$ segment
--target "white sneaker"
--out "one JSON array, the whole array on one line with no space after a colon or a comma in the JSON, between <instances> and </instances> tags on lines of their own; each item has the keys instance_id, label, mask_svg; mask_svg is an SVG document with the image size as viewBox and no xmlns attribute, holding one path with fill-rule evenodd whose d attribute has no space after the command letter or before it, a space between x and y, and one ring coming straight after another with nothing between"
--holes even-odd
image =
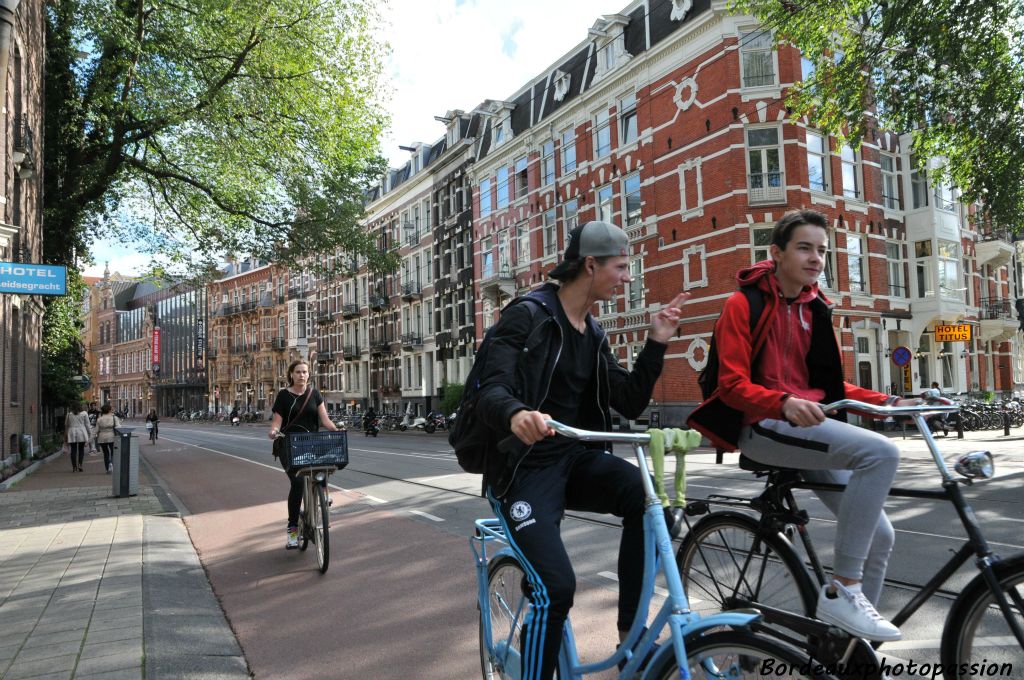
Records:
<instances>
[{"instance_id":1,"label":"white sneaker","mask_svg":"<svg viewBox=\"0 0 1024 680\"><path fill-rule=\"evenodd\" d=\"M298 536L298 532L297 528L293 527L289 527L287 531L286 549L296 549L299 547Z\"/></svg>"},{"instance_id":2,"label":"white sneaker","mask_svg":"<svg viewBox=\"0 0 1024 680\"><path fill-rule=\"evenodd\" d=\"M893 641L901 639L900 630L881 616L863 594L860 585L847 586L834 581L831 586L835 588L835 597L829 597L827 593L830 586L826 584L820 591L817 606L817 618L840 628L852 634L870 641Z\"/></svg>"}]
</instances>

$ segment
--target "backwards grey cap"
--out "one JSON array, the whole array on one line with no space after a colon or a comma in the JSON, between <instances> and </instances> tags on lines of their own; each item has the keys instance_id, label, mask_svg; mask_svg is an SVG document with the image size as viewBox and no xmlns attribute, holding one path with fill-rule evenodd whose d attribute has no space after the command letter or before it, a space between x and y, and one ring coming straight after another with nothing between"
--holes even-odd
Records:
<instances>
[{"instance_id":1,"label":"backwards grey cap","mask_svg":"<svg viewBox=\"0 0 1024 680\"><path fill-rule=\"evenodd\" d=\"M559 276L568 270L570 262L587 257L627 256L629 240L627 235L622 229L611 223L600 221L591 221L573 229L570 233L570 240L561 262L549 272L549 276Z\"/></svg>"}]
</instances>

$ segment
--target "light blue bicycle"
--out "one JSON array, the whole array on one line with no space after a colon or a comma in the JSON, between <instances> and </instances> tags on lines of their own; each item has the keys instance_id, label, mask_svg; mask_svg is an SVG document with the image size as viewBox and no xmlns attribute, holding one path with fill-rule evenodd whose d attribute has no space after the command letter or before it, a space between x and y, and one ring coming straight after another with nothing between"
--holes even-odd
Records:
<instances>
[{"instance_id":1,"label":"light blue bicycle","mask_svg":"<svg viewBox=\"0 0 1024 680\"><path fill-rule=\"evenodd\" d=\"M830 678L820 668L816 669L806 655L793 647L753 632L761 616L755 609L722 612L702 618L690 610L677 567L664 514L649 474L642 475L647 503L644 516L645 560L641 600L626 640L609 657L591 664L580 663L571 624L567 619L557 667L558 680L580 680L584 675L609 669L624 661L619 677L658 680L701 678ZM476 561L480 621L479 636L482 677L521 680L519 643L524 623L530 620L529 586L523 568L508 544L501 521L493 518L476 520L476 534L469 539ZM549 420L548 425L561 435L584 441L631 443L640 470L648 470L643 446L651 440L647 434L584 431ZM658 572L664 577L669 594L650 626L645 626ZM660 646L655 643L667 627L670 639Z\"/></svg>"}]
</instances>

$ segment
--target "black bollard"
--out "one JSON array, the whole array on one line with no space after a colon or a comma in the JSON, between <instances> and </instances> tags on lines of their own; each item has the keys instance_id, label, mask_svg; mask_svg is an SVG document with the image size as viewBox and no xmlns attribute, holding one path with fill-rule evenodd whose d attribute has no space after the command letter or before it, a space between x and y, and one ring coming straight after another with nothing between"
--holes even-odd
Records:
<instances>
[{"instance_id":1,"label":"black bollard","mask_svg":"<svg viewBox=\"0 0 1024 680\"><path fill-rule=\"evenodd\" d=\"M1002 413L1003 417L1004 436L1010 436L1010 416L1008 411L1004 410Z\"/></svg>"},{"instance_id":2,"label":"black bollard","mask_svg":"<svg viewBox=\"0 0 1024 680\"><path fill-rule=\"evenodd\" d=\"M963 419L961 413L956 413L956 423L957 439L964 439Z\"/></svg>"}]
</instances>

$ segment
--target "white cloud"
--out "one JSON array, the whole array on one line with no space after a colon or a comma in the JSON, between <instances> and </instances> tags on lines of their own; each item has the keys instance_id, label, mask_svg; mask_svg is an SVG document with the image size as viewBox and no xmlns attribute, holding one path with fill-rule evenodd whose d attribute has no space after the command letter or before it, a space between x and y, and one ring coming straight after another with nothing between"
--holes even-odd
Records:
<instances>
[{"instance_id":1,"label":"white cloud","mask_svg":"<svg viewBox=\"0 0 1024 680\"><path fill-rule=\"evenodd\" d=\"M385 12L384 38L393 48L387 69L393 93L389 105L392 116L392 131L383 139L383 150L393 167L408 161L408 153L397 148L417 142L433 143L444 134L444 126L432 118L452 109L470 110L486 99L506 99L528 82L543 73L588 36L587 32L599 15L619 12L627 3L621 0L516 0L392 0Z\"/></svg>"}]
</instances>

